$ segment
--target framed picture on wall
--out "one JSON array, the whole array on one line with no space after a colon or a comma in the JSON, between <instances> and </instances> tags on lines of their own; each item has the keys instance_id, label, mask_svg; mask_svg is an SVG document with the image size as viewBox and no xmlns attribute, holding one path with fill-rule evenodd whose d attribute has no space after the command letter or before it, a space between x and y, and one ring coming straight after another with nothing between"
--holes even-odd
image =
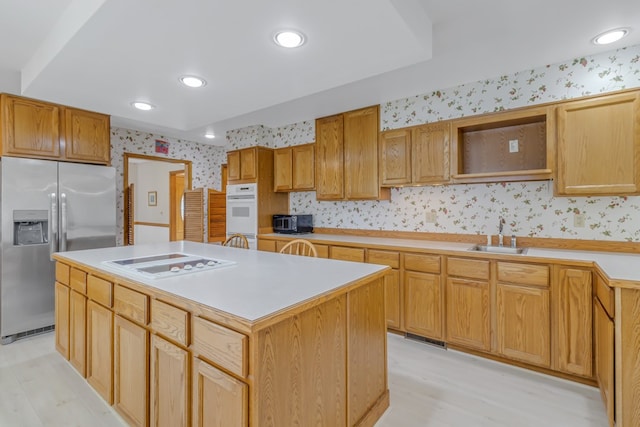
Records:
<instances>
[{"instance_id":1,"label":"framed picture on wall","mask_svg":"<svg viewBox=\"0 0 640 427\"><path fill-rule=\"evenodd\" d=\"M149 191L148 194L148 206L157 206L157 191Z\"/></svg>"}]
</instances>

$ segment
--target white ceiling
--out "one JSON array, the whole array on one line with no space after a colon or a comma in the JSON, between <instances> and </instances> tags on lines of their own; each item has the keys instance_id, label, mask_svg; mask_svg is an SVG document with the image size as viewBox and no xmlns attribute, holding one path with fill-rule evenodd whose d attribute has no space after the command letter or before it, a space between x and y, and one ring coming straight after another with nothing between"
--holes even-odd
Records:
<instances>
[{"instance_id":1,"label":"white ceiling","mask_svg":"<svg viewBox=\"0 0 640 427\"><path fill-rule=\"evenodd\" d=\"M114 126L126 127L201 142L210 142L203 137L204 131L214 131L218 137L213 143L224 144L224 131L257 124L275 127L508 73L640 43L640 2L636 0L538 0L529 2L509 0L180 0L0 0L0 90L110 114ZM301 30L309 39L303 47L289 51L272 43L274 32L285 27ZM630 35L617 44L604 47L589 43L593 36L605 30L621 26L632 27ZM209 83L202 89L185 89L177 79L184 74L202 75ZM129 103L144 99L157 107L148 113L133 109Z\"/></svg>"}]
</instances>

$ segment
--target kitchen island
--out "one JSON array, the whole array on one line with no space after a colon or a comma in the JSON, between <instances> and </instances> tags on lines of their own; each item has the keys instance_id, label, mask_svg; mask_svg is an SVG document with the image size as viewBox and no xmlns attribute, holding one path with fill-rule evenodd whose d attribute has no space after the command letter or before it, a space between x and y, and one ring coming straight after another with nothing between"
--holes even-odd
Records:
<instances>
[{"instance_id":1,"label":"kitchen island","mask_svg":"<svg viewBox=\"0 0 640 427\"><path fill-rule=\"evenodd\" d=\"M389 268L377 265L292 256L186 242L169 243L56 253L56 348L96 390L130 425L205 426L282 426L287 425L372 426L389 405L386 365L386 336L383 277ZM169 254L187 254L203 258L204 263L194 264L193 271L160 278L135 269L135 265L148 265L148 257ZM207 269L207 260L230 260L230 265ZM129 260L120 264L107 263L116 260ZM143 257L147 263L135 263Z\"/></svg>"}]
</instances>

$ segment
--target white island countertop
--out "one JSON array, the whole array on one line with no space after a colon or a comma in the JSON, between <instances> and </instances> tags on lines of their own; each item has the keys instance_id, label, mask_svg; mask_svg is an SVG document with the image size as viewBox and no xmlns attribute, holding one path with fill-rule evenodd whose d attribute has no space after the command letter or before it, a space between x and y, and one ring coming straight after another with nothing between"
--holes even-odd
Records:
<instances>
[{"instance_id":1,"label":"white island countertop","mask_svg":"<svg viewBox=\"0 0 640 427\"><path fill-rule=\"evenodd\" d=\"M176 242L117 247L57 253L56 259L82 265L181 297L253 322L287 308L317 297L358 281L367 276L378 274L389 267L377 265L280 254L182 241ZM164 278L148 278L110 266L103 262L115 260L163 254L182 253L232 261L236 264L227 267Z\"/></svg>"}]
</instances>

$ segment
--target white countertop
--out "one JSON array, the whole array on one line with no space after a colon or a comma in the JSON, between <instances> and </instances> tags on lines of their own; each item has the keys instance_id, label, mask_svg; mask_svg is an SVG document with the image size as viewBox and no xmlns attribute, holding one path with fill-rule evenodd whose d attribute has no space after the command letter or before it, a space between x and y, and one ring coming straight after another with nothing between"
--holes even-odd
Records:
<instances>
[{"instance_id":1,"label":"white countertop","mask_svg":"<svg viewBox=\"0 0 640 427\"><path fill-rule=\"evenodd\" d=\"M176 295L211 307L250 321L254 321L296 304L316 297L380 271L386 267L377 265L280 254L182 241L176 242L97 249L58 253L60 257ZM154 279L141 277L104 264L103 261L163 254L177 252L233 261L235 265L217 269L187 274L175 277Z\"/></svg>"},{"instance_id":2,"label":"white countertop","mask_svg":"<svg viewBox=\"0 0 640 427\"><path fill-rule=\"evenodd\" d=\"M636 254L556 249L528 248L525 254L517 255L510 255L515 261L519 258L546 258L554 260L564 260L590 262L596 263L605 274L612 280L629 281L640 283L640 255ZM322 234L310 233L302 235L265 234L264 237L284 237L309 239L318 242L324 241L366 245L386 246L391 248L404 249L415 249L441 251L458 251L469 254L469 250L475 244L440 241L361 236L342 234ZM489 256L489 252L481 254Z\"/></svg>"}]
</instances>

